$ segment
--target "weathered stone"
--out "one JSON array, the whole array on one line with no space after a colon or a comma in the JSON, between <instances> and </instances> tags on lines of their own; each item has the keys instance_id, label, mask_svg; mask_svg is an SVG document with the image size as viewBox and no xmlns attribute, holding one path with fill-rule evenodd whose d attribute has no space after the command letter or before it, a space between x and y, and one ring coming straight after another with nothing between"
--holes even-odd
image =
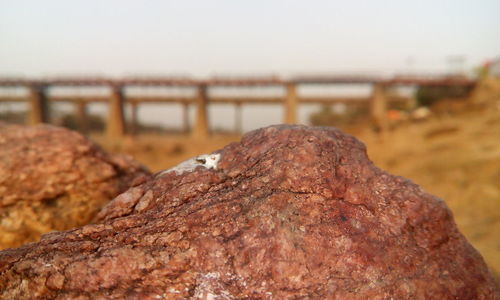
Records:
<instances>
[{"instance_id":1,"label":"weathered stone","mask_svg":"<svg viewBox=\"0 0 500 300\"><path fill-rule=\"evenodd\" d=\"M0 294L5 298L65 298L195 299L498 299L498 289L481 257L457 230L450 212L444 202L426 193L409 181L377 169L367 158L364 146L354 138L334 129L296 126L276 126L246 134L240 143L234 143L217 152L221 160L212 168L197 167L192 172L159 172L155 178L135 187L108 204L100 214L98 223L73 230L45 235L40 242L0 252Z\"/></svg>"},{"instance_id":2,"label":"weathered stone","mask_svg":"<svg viewBox=\"0 0 500 300\"><path fill-rule=\"evenodd\" d=\"M78 133L65 129L44 125L29 127L0 123L0 249L10 247L18 246L24 243L38 240L41 234L55 230L65 230L87 224L105 204L132 185L134 180L149 174L144 167L126 156L106 154L96 145Z\"/></svg>"}]
</instances>

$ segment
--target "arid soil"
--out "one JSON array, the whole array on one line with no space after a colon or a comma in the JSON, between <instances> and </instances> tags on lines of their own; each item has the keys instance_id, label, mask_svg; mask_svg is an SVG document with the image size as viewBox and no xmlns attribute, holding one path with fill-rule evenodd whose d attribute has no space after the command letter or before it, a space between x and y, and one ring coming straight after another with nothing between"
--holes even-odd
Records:
<instances>
[{"instance_id":1,"label":"arid soil","mask_svg":"<svg viewBox=\"0 0 500 300\"><path fill-rule=\"evenodd\" d=\"M453 212L458 227L476 249L478 249L498 280L500 276L500 240L497 235L500 230L500 110L491 109L487 111L464 113L456 115L433 117L426 121L402 124L393 129L382 140L367 128L346 128L345 130L363 141L367 146L369 156L376 165L394 174L403 176L422 186L426 191L444 199ZM109 151L128 153L148 167L154 172L169 168L193 156L218 149L231 142L238 141L241 136L215 136L205 141L194 140L183 136L144 135L139 137L130 137L121 141L112 141L102 136L91 137Z\"/></svg>"}]
</instances>

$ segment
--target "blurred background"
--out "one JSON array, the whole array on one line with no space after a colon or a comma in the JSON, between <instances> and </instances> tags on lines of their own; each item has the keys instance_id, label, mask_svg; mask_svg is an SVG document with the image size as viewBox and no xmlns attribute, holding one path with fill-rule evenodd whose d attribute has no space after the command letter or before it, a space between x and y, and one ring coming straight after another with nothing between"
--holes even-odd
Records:
<instances>
[{"instance_id":1,"label":"blurred background","mask_svg":"<svg viewBox=\"0 0 500 300\"><path fill-rule=\"evenodd\" d=\"M187 158L218 149L250 130L278 123L336 126L354 135L367 144L370 158L380 167L412 180L446 201L454 213L459 228L481 253L498 279L500 275L500 45L500 4L498 0L388 1L244 1L114 1L0 0L0 121L24 124L49 123L81 131L110 151L128 153L155 171L170 167Z\"/></svg>"}]
</instances>

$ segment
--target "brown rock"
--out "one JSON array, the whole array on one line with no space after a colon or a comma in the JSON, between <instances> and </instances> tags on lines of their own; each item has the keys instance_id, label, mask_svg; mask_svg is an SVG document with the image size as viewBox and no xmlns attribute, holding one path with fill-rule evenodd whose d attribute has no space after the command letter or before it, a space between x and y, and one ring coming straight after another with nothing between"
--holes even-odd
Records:
<instances>
[{"instance_id":1,"label":"brown rock","mask_svg":"<svg viewBox=\"0 0 500 300\"><path fill-rule=\"evenodd\" d=\"M141 165L125 156L106 154L95 144L79 134L65 129L44 125L29 127L0 123L0 249L17 246L27 242L38 240L41 234L55 230L65 230L87 224L106 203L131 186L133 179L149 174Z\"/></svg>"},{"instance_id":2,"label":"brown rock","mask_svg":"<svg viewBox=\"0 0 500 300\"><path fill-rule=\"evenodd\" d=\"M216 167L209 169L185 163L175 169L157 174L154 179L133 188L116 198L100 214L101 223L72 230L45 235L40 242L0 252L0 294L5 298L13 298L151 299L481 299L498 299L498 290L480 255L472 248L458 231L444 202L426 193L409 181L377 169L367 158L364 146L354 138L334 129L293 126L276 126L248 133L240 143L231 144L214 154L191 162ZM217 165L217 153L222 157Z\"/></svg>"}]
</instances>

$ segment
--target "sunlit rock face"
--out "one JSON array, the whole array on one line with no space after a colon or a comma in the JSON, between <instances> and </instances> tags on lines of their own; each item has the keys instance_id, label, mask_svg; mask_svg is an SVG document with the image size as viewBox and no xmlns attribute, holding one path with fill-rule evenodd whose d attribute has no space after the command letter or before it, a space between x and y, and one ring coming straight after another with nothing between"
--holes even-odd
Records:
<instances>
[{"instance_id":1,"label":"sunlit rock face","mask_svg":"<svg viewBox=\"0 0 500 300\"><path fill-rule=\"evenodd\" d=\"M0 252L0 297L9 298L53 297L87 299L109 298L114 299L425 299L493 299L498 296L498 290L480 255L472 248L458 231L446 204L404 178L391 175L375 167L368 159L362 143L336 129L298 126L274 126L248 133L242 140L212 154L219 158L214 167L198 166L182 173L174 169L163 172L117 197L101 211L95 224L68 231L46 234L40 242Z\"/></svg>"},{"instance_id":2,"label":"sunlit rock face","mask_svg":"<svg viewBox=\"0 0 500 300\"><path fill-rule=\"evenodd\" d=\"M42 125L30 127L0 123L0 249L18 246L28 242L37 241L42 234L54 230L65 230L88 224L105 204L130 187L134 181L149 174L147 170L139 164L126 156L107 154L96 145L80 134L72 131L52 126Z\"/></svg>"}]
</instances>

